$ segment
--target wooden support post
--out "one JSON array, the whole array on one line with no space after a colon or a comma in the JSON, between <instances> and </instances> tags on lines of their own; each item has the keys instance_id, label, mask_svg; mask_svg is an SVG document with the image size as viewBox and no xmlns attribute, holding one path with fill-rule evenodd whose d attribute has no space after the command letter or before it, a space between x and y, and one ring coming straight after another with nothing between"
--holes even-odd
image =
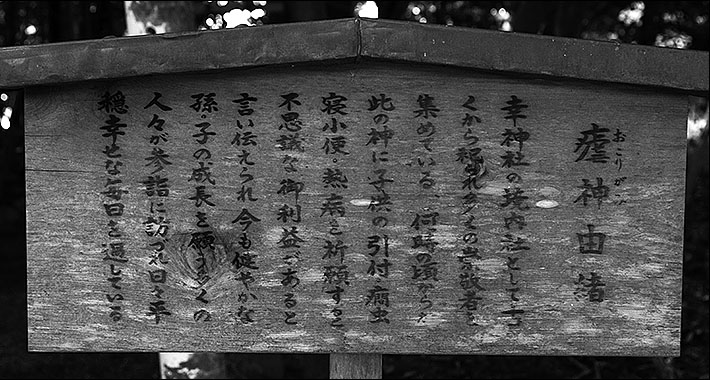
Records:
<instances>
[{"instance_id":1,"label":"wooden support post","mask_svg":"<svg viewBox=\"0 0 710 380\"><path fill-rule=\"evenodd\" d=\"M330 354L330 379L382 379L382 354Z\"/></svg>"}]
</instances>

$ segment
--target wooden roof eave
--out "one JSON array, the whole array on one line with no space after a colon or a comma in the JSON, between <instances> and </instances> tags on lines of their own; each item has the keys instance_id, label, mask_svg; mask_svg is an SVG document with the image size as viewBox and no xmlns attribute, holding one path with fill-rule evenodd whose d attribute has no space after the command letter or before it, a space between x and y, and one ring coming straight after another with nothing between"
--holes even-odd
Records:
<instances>
[{"instance_id":1,"label":"wooden roof eave","mask_svg":"<svg viewBox=\"0 0 710 380\"><path fill-rule=\"evenodd\" d=\"M491 71L661 87L706 96L708 91L708 52L671 49L637 45L513 33L385 20L345 19L209 31L117 38L6 48L0 49L0 88L11 88L99 79L109 79L146 75L202 71L304 62L357 59L361 57L430 64L439 64Z\"/></svg>"}]
</instances>

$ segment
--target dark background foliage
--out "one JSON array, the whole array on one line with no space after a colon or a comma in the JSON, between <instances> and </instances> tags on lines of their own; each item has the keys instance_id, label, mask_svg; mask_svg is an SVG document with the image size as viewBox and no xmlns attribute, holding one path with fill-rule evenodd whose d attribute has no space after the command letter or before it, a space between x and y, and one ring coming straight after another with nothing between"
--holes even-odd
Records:
<instances>
[{"instance_id":1,"label":"dark background foliage","mask_svg":"<svg viewBox=\"0 0 710 380\"><path fill-rule=\"evenodd\" d=\"M706 127L700 136L688 141L681 356L677 358L611 357L383 355L383 374L385 378L705 378L709 377L708 318L708 198L708 132ZM379 18L391 19L549 35L701 50L708 50L708 1L477 1L378 1ZM25 211L24 166L21 93L0 88L17 97L11 129L0 129L0 308L0 378L159 378L158 354L153 353L27 353ZM0 6L0 47L122 36L126 27L123 1L1 1ZM264 9L264 16L248 21L254 25L352 17L361 3L350 1L275 1L261 2L241 1L219 2L162 2L163 13L188 11L195 18L186 22L196 29L213 29L227 27L224 15L234 9ZM311 354L227 354L227 376L231 378L323 378L328 377L328 356ZM690 119L707 118L707 98L695 98L690 104Z\"/></svg>"}]
</instances>

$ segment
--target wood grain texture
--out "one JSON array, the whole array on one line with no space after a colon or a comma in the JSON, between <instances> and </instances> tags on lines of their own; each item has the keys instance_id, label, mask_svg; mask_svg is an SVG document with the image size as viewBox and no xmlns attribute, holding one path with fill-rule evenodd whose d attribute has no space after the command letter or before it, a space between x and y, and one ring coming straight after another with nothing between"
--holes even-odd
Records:
<instances>
[{"instance_id":1,"label":"wood grain texture","mask_svg":"<svg viewBox=\"0 0 710 380\"><path fill-rule=\"evenodd\" d=\"M488 70L563 77L674 88L701 94L708 91L709 53L704 51L684 51L639 45L514 33L504 33L486 30L426 25L388 20L361 20L362 55L366 57L459 66Z\"/></svg>"},{"instance_id":2,"label":"wood grain texture","mask_svg":"<svg viewBox=\"0 0 710 380\"><path fill-rule=\"evenodd\" d=\"M361 57L423 63L441 64L486 70L664 87L685 91L704 96L708 90L709 52L682 50L525 34L507 33L468 28L452 27L386 20L347 19L225 30L96 40L0 49L0 87L19 87L97 79L108 79L134 76L224 69L310 61L337 60L352 61Z\"/></svg>"},{"instance_id":3,"label":"wood grain texture","mask_svg":"<svg viewBox=\"0 0 710 380\"><path fill-rule=\"evenodd\" d=\"M227 71L217 74L161 76L26 89L26 147L29 350L34 351L169 351L518 354L671 356L679 355L687 97L635 87L502 77L463 69L365 62L345 65L319 65ZM123 267L123 319L112 322L106 294L111 288L102 245L108 243L103 191L106 180L104 123L109 117L96 106L102 94L123 92L129 112L117 116L128 125L120 139L125 210L119 221L129 260ZM147 314L152 295L148 276L151 247L143 226L151 203L141 182L149 175L145 159L151 151L149 123L154 112L164 117L168 141L162 146L172 163L163 174L170 179L170 195L163 200L170 223L166 253L164 297L171 313L158 324ZM486 166L474 210L481 258L476 261L482 289L474 316L478 326L469 325L461 303L460 264L457 258L464 246L464 165L456 160L457 149L465 143L462 119L467 111L481 118L473 126ZM215 205L206 212L217 237L216 250L206 257L209 281L199 285L193 250L187 247L190 234L196 230L195 182L190 180L195 161L197 124L207 120L216 134L208 140L215 186L208 185ZM302 180L301 256L296 266L301 283L294 289L298 325L284 324L283 252L278 243L287 225L277 219L277 209L294 198L278 193L280 180L288 177ZM531 135L523 144L528 167L518 168L529 207L524 210L526 228L507 231L502 220L512 210L502 206L511 168L502 167L504 129L515 129L504 108L513 94L524 101L526 118L516 122ZM257 265L249 306L255 308L254 323L244 324L237 317L242 287L230 265L242 229L232 222L245 206L261 220L249 228ZM418 322L423 302L412 272L422 248L412 248L418 232L411 226L417 214L439 212L433 237L438 243L434 255L439 267L426 318ZM331 327L333 300L324 291L324 250L332 218L340 225L350 279L341 298L343 328ZM245 92L256 98L252 117L258 146L250 146L255 202L238 201L241 147L230 144L237 132L238 104L231 102ZM304 151L296 152L298 173L285 172L284 153L279 147L283 94L299 93ZM622 147L623 167L580 160L574 146L592 124L626 133L625 142L605 145L612 160ZM510 306L508 254L501 252L503 236L510 231L525 238L531 249L519 255L519 308L526 310L520 326L509 327L510 317L503 313ZM376 112L370 111L368 99L383 93L391 97L389 161L373 163L371 157L384 146L367 144ZM386 168L392 204L387 227L374 227L370 221L377 214L369 209L376 169ZM390 275L379 282L367 273L370 259L369 235L389 234ZM428 94L440 111L428 120L437 128L428 152L420 142L423 119L416 117L421 94ZM367 292L377 283L389 290L389 323L373 323ZM323 99L331 92L346 96L347 115L335 115L348 127L335 133L323 130L333 116L325 114ZM575 296L576 280L593 272L601 275L606 287L602 303ZM586 233L588 223L607 236L602 255L580 254L579 234ZM192 94L213 91L220 109L203 118L190 107ZM595 185L598 176L609 189L608 196L582 205L583 178ZM322 179L326 168L340 168L349 180L347 189L325 188ZM325 199L334 192L342 195L346 214L331 218L320 209ZM325 154L323 149L325 138L346 137L348 155ZM423 190L419 158L437 161L429 170L437 185ZM143 109L157 91L173 110ZM210 322L194 321L193 314L202 307L212 313ZM476 112L461 107L470 95L475 97ZM208 304L195 299L206 288Z\"/></svg>"},{"instance_id":4,"label":"wood grain texture","mask_svg":"<svg viewBox=\"0 0 710 380\"><path fill-rule=\"evenodd\" d=\"M382 354L330 354L330 379L382 379Z\"/></svg>"},{"instance_id":5,"label":"wood grain texture","mask_svg":"<svg viewBox=\"0 0 710 380\"><path fill-rule=\"evenodd\" d=\"M355 20L332 20L282 25L275 25L204 32L171 33L159 35L111 38L20 47L0 48L0 87L18 87L99 79L107 79L156 74L188 72L313 61L344 59L354 59L357 53L357 44Z\"/></svg>"}]
</instances>

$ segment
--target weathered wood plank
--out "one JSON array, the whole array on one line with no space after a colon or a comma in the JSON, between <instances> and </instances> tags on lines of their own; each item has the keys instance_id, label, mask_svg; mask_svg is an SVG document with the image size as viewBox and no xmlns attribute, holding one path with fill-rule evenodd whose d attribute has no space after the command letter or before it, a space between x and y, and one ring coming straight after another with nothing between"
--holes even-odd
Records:
<instances>
[{"instance_id":1,"label":"weathered wood plank","mask_svg":"<svg viewBox=\"0 0 710 380\"><path fill-rule=\"evenodd\" d=\"M382 379L382 354L330 354L330 379Z\"/></svg>"},{"instance_id":2,"label":"weathered wood plank","mask_svg":"<svg viewBox=\"0 0 710 380\"><path fill-rule=\"evenodd\" d=\"M262 26L258 28L242 28L238 30L174 33L146 36L125 37L29 46L0 48L0 87L17 87L98 79L110 79L153 74L186 72L292 63L310 61L322 61L353 58L357 55L356 21L351 19Z\"/></svg>"},{"instance_id":3,"label":"weathered wood plank","mask_svg":"<svg viewBox=\"0 0 710 380\"><path fill-rule=\"evenodd\" d=\"M552 76L674 88L707 94L709 81L708 77L709 55L707 51L685 51L638 45L545 36L529 34L502 33L495 31L427 25L388 20L361 20L362 55L367 57L459 66L488 70Z\"/></svg>"},{"instance_id":4,"label":"weathered wood plank","mask_svg":"<svg viewBox=\"0 0 710 380\"><path fill-rule=\"evenodd\" d=\"M665 87L705 95L708 90L709 52L677 50L626 44L523 34L505 33L470 28L450 27L384 20L347 19L284 25L269 25L252 28L97 40L0 49L0 87L19 87L96 79L107 79L154 74L161 74L325 60L353 60L358 57L450 65L487 70Z\"/></svg>"},{"instance_id":5,"label":"weathered wood plank","mask_svg":"<svg viewBox=\"0 0 710 380\"><path fill-rule=\"evenodd\" d=\"M634 87L501 77L463 69L366 62L359 64L270 68L184 76L160 76L27 89L26 132L29 350L35 351L172 351L639 355L666 356L679 354L684 186L686 96ZM159 174L169 179L169 195L148 195L145 181L155 168L148 159L154 147L162 148L172 162ZM297 93L303 152L283 150L294 123L279 129L287 115L283 95ZM115 176L104 152L112 139L105 126L111 114L127 125L117 137L123 165ZM145 221L161 215L169 219L163 262L150 263L155 247ZM215 249L199 252L189 244L200 230L198 213L203 211L216 238ZM157 300L149 271L164 268L168 278L159 284L168 314L157 323L149 305ZM108 216L103 205L114 202L104 193L112 180L121 179L123 215ZM350 274L338 304L325 267L342 265ZM101 95L120 92L126 97L127 113L99 110ZM295 209L295 193L282 186L286 179L304 183L297 200L302 212L277 219L284 203ZM195 112L193 94L214 92L218 110ZM369 275L372 258L383 264L384 235L388 236L389 277ZM456 159L474 136L483 161L467 169L466 158ZM115 240L124 243L126 262L116 263L113 275L105 258ZM245 207L260 220L248 226L249 249L243 250L245 226L234 222ZM330 93L346 97L344 114L324 112ZM391 201L390 212L379 208L387 199L373 203L380 174ZM347 188L324 182L327 169L340 170L347 178ZM281 248L292 226L299 230L301 249ZM601 254L580 252L594 251L588 227L606 237ZM506 166L506 151L523 153L528 166ZM239 114L241 93L252 95L253 114ZM158 91L171 110L144 109ZM255 201L241 201L238 195L249 175ZM194 169L209 165L215 183L200 182ZM215 206L197 205L198 184L204 186ZM610 130L590 146L592 123ZM392 107L369 111L382 95L392 99ZM394 134L374 142L372 129L383 132L382 120ZM165 120L163 132L149 126L154 114ZM248 290L238 278L247 270L255 277ZM339 135L345 139L347 155L334 153ZM609 156L605 163L588 160L600 150ZM117 223L121 238L109 237L111 220ZM342 195L343 214L325 205L334 203ZM478 249L478 257L462 258L467 246ZM120 306L120 321L113 322L110 306ZM253 254L255 269L248 269L245 253ZM296 325L285 324L288 311L294 311ZM257 145L247 145L246 131L256 136ZM517 327L511 310L524 310ZM464 188L473 174L478 188ZM378 285L389 291L386 304L383 291L371 292ZM466 290L477 290L476 298L466 300ZM290 267L301 282L286 278ZM107 297L121 293L123 300L110 302ZM513 96L529 107L516 109ZM338 316L344 327L331 327ZM334 224L343 235L332 235ZM241 269L233 265L239 253Z\"/></svg>"}]
</instances>

